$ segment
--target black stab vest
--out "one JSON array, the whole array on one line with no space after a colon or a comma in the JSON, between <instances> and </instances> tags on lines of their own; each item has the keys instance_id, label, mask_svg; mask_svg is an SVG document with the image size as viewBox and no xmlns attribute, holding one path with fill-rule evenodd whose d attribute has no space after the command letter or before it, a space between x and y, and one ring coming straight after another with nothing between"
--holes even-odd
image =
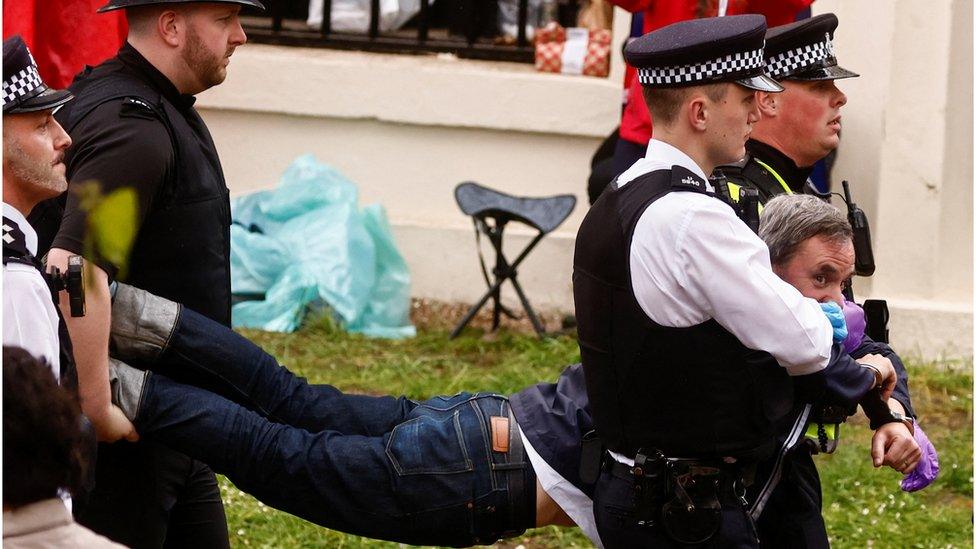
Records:
<instances>
[{"instance_id":1,"label":"black stab vest","mask_svg":"<svg viewBox=\"0 0 976 549\"><path fill-rule=\"evenodd\" d=\"M587 214L577 235L573 278L579 345L594 424L608 449L633 457L638 450L659 449L670 457L761 457L773 449L774 424L791 410L792 390L788 374L766 353L750 350L713 319L692 327L678 328L661 326L649 319L640 307L633 292L630 269L630 248L636 223L649 205L670 192L704 192L704 180L678 165L671 169L647 173L619 188L608 188ZM715 273L714 284L721 284L721 273Z\"/></svg>"},{"instance_id":2,"label":"black stab vest","mask_svg":"<svg viewBox=\"0 0 976 549\"><path fill-rule=\"evenodd\" d=\"M162 185L144 217L129 259L128 273L124 282L182 304L226 326L230 326L230 213L229 194L210 134L195 111L183 112L157 90L133 75L123 62L116 58L78 75L70 88L77 98L62 109L57 118L68 133L95 108L109 101L130 98L138 99L164 124L171 138L175 156L175 170L170 181ZM195 117L196 131L186 117ZM212 151L209 158L203 151Z\"/></svg>"}]
</instances>

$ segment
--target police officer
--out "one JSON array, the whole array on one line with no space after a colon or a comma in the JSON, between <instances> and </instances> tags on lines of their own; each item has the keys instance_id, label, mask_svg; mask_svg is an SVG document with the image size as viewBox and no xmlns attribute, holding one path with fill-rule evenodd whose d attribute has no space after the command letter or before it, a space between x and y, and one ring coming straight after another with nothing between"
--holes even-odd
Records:
<instances>
[{"instance_id":1,"label":"police officer","mask_svg":"<svg viewBox=\"0 0 976 549\"><path fill-rule=\"evenodd\" d=\"M764 204L775 195L801 193L823 196L808 179L814 164L838 147L841 122L840 110L848 99L834 84L834 80L859 76L839 65L831 42L839 20L829 13L767 30L764 54L768 72L784 86L784 92L776 94L756 93L761 116L746 144L747 156L737 164L717 168L712 180L718 191L738 203L742 188L755 189ZM750 514L755 517L762 542L776 546L786 543L792 546L828 547L827 536L821 513L820 482L810 451L832 451L837 442L835 423L848 413L842 410L825 419L820 407L811 408L801 404L780 431L779 451L783 458L767 461L760 469L758 480L750 491ZM876 466L883 463L904 472L914 467L915 460L906 464L900 456L917 453L918 447L906 424L915 416L908 389L908 375L901 361L886 344L868 340L856 355L871 352L888 356L898 373L898 382L888 405L904 422L888 422L878 429L872 442L872 453ZM811 419L808 429L802 423ZM805 442L803 432L810 438Z\"/></svg>"},{"instance_id":2,"label":"police officer","mask_svg":"<svg viewBox=\"0 0 976 549\"><path fill-rule=\"evenodd\" d=\"M39 202L62 193L67 186L65 174L64 155L72 140L53 117L54 112L73 98L69 91L51 89L43 82L28 48L20 36L13 36L3 42L3 326L3 345L21 348L50 365L57 380L77 399L77 377L70 340L64 322L53 298L58 284L58 277L49 276L37 256L38 236L25 218ZM86 436L83 448L87 459L94 459L94 433L88 420L82 416L82 429ZM82 486L87 489L91 478L82 479Z\"/></svg>"},{"instance_id":3,"label":"police officer","mask_svg":"<svg viewBox=\"0 0 976 549\"><path fill-rule=\"evenodd\" d=\"M574 267L574 288L581 354L595 427L611 452L595 488L596 523L607 547L668 546L678 544L759 545L742 499L758 460L767 457L773 449L775 424L792 407L790 375L808 391L849 406L877 386L888 394L896 381L890 361L872 354L856 363L832 340L832 329L816 301L806 299L771 272L767 248L728 206L714 197L706 176L717 166L744 156L744 144L758 116L754 90L774 92L782 89L764 74L763 49L765 22L760 15L677 22L632 42L625 51L628 62L638 69L648 107L657 125L646 156L618 177L587 214L578 233Z\"/></svg>"},{"instance_id":4,"label":"police officer","mask_svg":"<svg viewBox=\"0 0 976 549\"><path fill-rule=\"evenodd\" d=\"M841 125L840 109L847 103L847 96L835 86L834 80L860 76L838 65L831 40L839 21L834 14L829 13L769 29L766 38L765 55L768 73L784 86L783 94L758 93L757 100L762 115L746 145L747 155L743 161L717 169L716 175L723 175L729 180L731 197L737 201L741 185L757 189L763 202L776 195L786 193L820 194L809 180L814 164L836 149L839 144Z\"/></svg>"},{"instance_id":5,"label":"police officer","mask_svg":"<svg viewBox=\"0 0 976 549\"><path fill-rule=\"evenodd\" d=\"M228 192L215 146L204 122L194 108L195 95L223 81L234 49L247 41L238 19L241 6L263 7L259 0L200 1L112 0L98 11L125 9L129 28L127 41L116 56L78 75L70 88L78 99L57 116L76 144L65 157L72 188L90 179L99 182L103 194L125 186L135 188L139 199L137 236L126 266L103 257L88 258L96 264L94 282L89 289L87 317L70 321L68 327L78 344L76 349L84 408L94 422L102 440L110 443L133 432L133 427L110 401L107 367L110 314L109 281L117 277L181 303L225 325L230 325L229 239L230 214ZM192 546L225 547L229 545L223 508L214 474L206 465L157 445L118 443L101 447L97 471L97 489L78 521L113 540L135 547ZM48 263L61 266L69 254L83 253L87 221L77 193L68 192L62 220L56 204L33 218L53 242Z\"/></svg>"},{"instance_id":6,"label":"police officer","mask_svg":"<svg viewBox=\"0 0 976 549\"><path fill-rule=\"evenodd\" d=\"M3 42L3 336L4 345L22 347L36 357L44 359L53 369L56 378L60 378L62 370L71 369L70 341L58 336L61 323L43 267L37 258L37 235L25 219L39 202L61 194L66 188L64 155L72 140L53 117L53 112L72 99L72 94L66 90L53 90L43 82L28 48L20 36L13 36Z\"/></svg>"}]
</instances>

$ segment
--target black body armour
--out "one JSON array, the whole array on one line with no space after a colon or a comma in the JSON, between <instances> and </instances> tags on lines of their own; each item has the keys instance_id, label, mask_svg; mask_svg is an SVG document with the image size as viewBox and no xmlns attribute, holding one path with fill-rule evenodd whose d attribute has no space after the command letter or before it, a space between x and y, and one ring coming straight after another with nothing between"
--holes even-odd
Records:
<instances>
[{"instance_id":1,"label":"black body armour","mask_svg":"<svg viewBox=\"0 0 976 549\"><path fill-rule=\"evenodd\" d=\"M158 91L132 75L123 62L116 58L94 68L86 68L69 87L77 98L60 110L57 118L68 133L95 108L109 101L122 99L147 109L147 116L153 116L164 124L171 138L175 156L175 172L154 198L150 211L146 212L131 253L127 276L124 282L182 304L226 326L230 326L230 213L229 194L210 134L199 115L190 108L181 110Z\"/></svg>"},{"instance_id":2,"label":"black body armour","mask_svg":"<svg viewBox=\"0 0 976 549\"><path fill-rule=\"evenodd\" d=\"M576 241L573 280L580 349L594 423L607 448L632 457L639 450L660 449L667 457L761 457L772 450L774 424L788 414L792 405L792 380L768 353L750 350L713 319L695 326L680 328L660 326L647 317L634 296L630 270L630 249L635 227L646 207L670 192L704 192L705 182L688 170L678 166L645 174L619 188L608 188L585 216ZM721 284L722 273L715 273L714 284Z\"/></svg>"}]
</instances>

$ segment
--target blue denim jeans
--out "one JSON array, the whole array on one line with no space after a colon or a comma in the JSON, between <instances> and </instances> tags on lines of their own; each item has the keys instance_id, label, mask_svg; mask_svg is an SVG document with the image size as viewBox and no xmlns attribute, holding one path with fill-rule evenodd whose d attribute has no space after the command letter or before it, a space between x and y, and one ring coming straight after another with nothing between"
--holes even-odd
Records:
<instances>
[{"instance_id":1,"label":"blue denim jeans","mask_svg":"<svg viewBox=\"0 0 976 549\"><path fill-rule=\"evenodd\" d=\"M535 476L525 457L513 462L510 453L492 449L491 417L510 417L507 398L490 394L461 394L418 402L403 398L347 395L328 385L309 385L243 337L184 308L168 347L147 380L135 425L142 437L164 443L204 462L265 503L325 527L359 535L408 543L460 546L490 542L535 526Z\"/></svg>"}]
</instances>

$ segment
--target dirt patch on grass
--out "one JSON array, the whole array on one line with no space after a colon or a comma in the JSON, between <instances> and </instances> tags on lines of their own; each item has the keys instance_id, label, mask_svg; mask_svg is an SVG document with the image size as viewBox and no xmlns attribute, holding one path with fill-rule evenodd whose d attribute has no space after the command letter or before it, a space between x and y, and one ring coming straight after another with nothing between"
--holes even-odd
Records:
<instances>
[{"instance_id":1,"label":"dirt patch on grass","mask_svg":"<svg viewBox=\"0 0 976 549\"><path fill-rule=\"evenodd\" d=\"M442 302L423 298L413 298L411 306L411 320L418 329L426 331L443 330L451 331L460 321L469 310L472 304ZM536 309L536 313L548 333L575 333L575 320L570 313L557 311ZM501 313L500 328L517 333L534 333L531 321L521 308L510 309L518 318L512 319ZM491 330L493 313L491 303L484 306L468 324L466 330L475 330L486 334Z\"/></svg>"}]
</instances>

